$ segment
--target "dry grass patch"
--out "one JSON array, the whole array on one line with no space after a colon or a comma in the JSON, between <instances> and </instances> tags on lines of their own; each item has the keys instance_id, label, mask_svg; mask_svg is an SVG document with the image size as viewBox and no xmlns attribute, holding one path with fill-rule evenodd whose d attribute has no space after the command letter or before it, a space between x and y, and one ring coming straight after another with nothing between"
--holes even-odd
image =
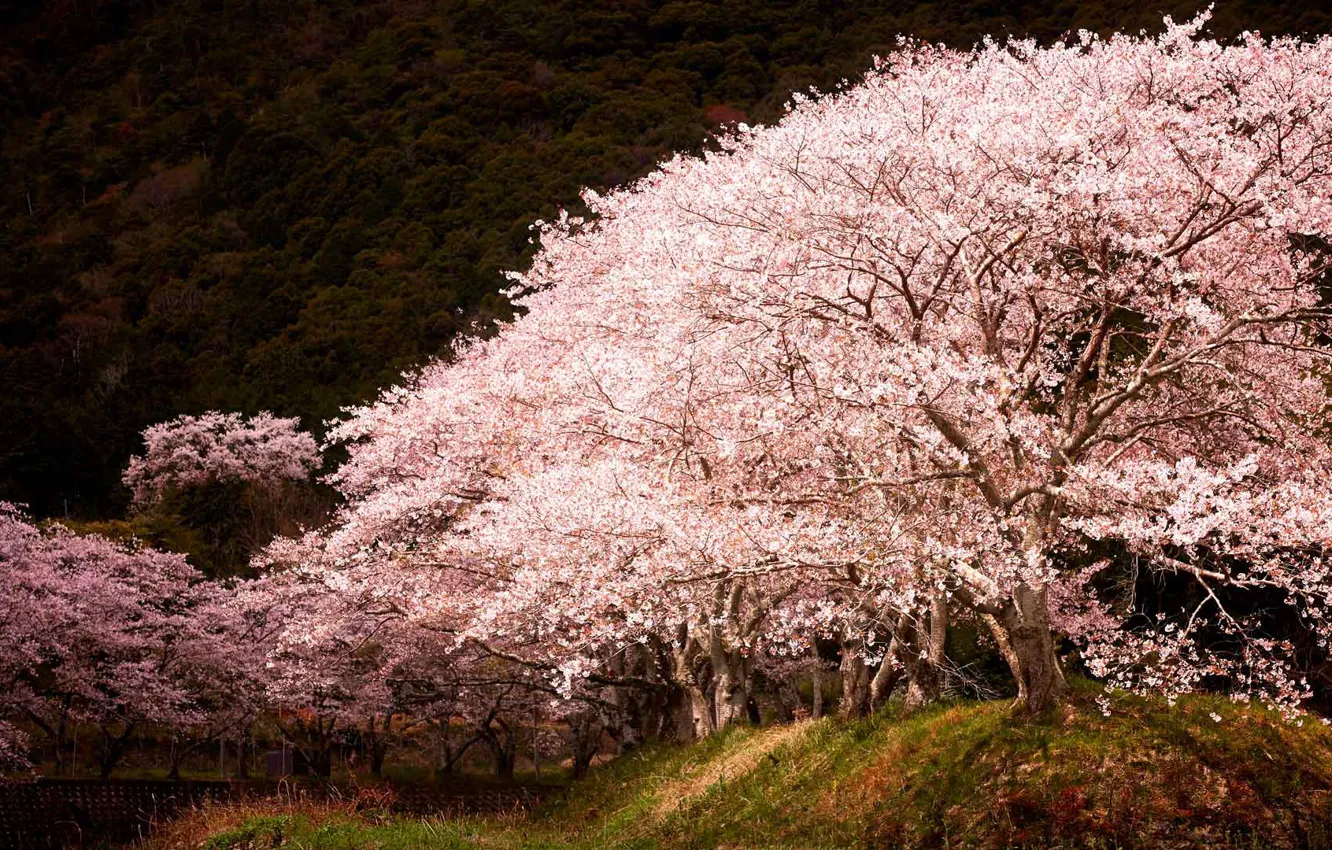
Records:
<instances>
[{"instance_id":1,"label":"dry grass patch","mask_svg":"<svg viewBox=\"0 0 1332 850\"><path fill-rule=\"evenodd\" d=\"M687 764L682 771L688 775L667 783L657 791L658 802L654 812L658 818L663 818L683 808L688 802L705 794L718 782L733 782L754 770L763 758L779 747L795 740L806 732L813 721L804 721L785 725L772 727L753 734L733 751L720 758L700 765L699 769Z\"/></svg>"}]
</instances>

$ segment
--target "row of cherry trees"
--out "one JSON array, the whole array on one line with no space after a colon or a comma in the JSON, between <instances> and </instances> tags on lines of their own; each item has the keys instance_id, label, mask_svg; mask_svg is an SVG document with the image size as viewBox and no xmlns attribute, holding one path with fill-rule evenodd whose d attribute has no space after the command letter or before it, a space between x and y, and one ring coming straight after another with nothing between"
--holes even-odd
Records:
<instances>
[{"instance_id":1,"label":"row of cherry trees","mask_svg":"<svg viewBox=\"0 0 1332 850\"><path fill-rule=\"evenodd\" d=\"M754 715L756 694L789 694L794 679L821 671L817 646L837 645L843 711L863 714L898 689L910 706L929 702L964 674L948 656L950 628L980 632L1009 667L1020 713L1040 713L1064 699L1066 654L1112 685L1165 695L1207 687L1299 711L1310 704L1309 670L1326 659L1332 586L1332 454L1327 446L1328 242L1332 220L1332 40L1208 42L1201 19L1152 38L1080 38L1047 49L1026 41L959 52L906 42L859 84L820 98L798 97L779 126L739 130L703 157L678 157L629 190L584 196L589 215L537 224L540 249L511 292L525 314L491 339L469 343L333 425L328 442L345 446L348 460L325 478L342 499L328 523L269 543L253 560L262 577L221 586L200 582L180 558L59 532L44 533L5 508L6 626L25 636L5 663L7 712L49 731L54 717L236 724L234 713L274 707L316 751L340 723L383 743L397 716L448 724L456 717L511 770L519 719L537 711L569 728L577 766L585 766L606 730L628 745L649 737L694 738ZM151 428L125 479L144 506L171 490L229 476L255 482L302 478L319 464L317 446L288 420L210 415ZM84 649L70 621L95 608L128 625Z\"/></svg>"},{"instance_id":2,"label":"row of cherry trees","mask_svg":"<svg viewBox=\"0 0 1332 850\"><path fill-rule=\"evenodd\" d=\"M471 748L481 744L502 776L513 774L522 732L525 751L550 757L564 748L535 726L537 719L560 720L567 712L545 708L556 691L535 671L502 658L460 651L452 635L401 620L400 596L412 588L383 574L374 590L358 589L303 568L275 569L255 579L208 580L181 556L95 534L77 534L58 524L41 526L10 504L0 504L0 624L11 652L3 658L4 696L0 698L0 766L13 770L50 754L56 774L67 771L79 729L98 731L96 758L103 777L110 775L136 734L171 735L168 772L177 777L184 761L219 741L245 739L258 721L278 728L316 774L329 775L334 753L352 732L363 744L372 772L379 774L390 746L407 734L431 729L443 745L440 767L451 772ZM124 475L139 511L153 511L193 490L243 482L241 510L292 508L292 493L321 463L317 443L291 419L211 414L180 417L144 431L145 454L132 460ZM600 741L601 726L590 729L584 720L570 729L575 743L583 736L578 767L585 768ZM256 563L263 568L294 543L279 539Z\"/></svg>"},{"instance_id":3,"label":"row of cherry trees","mask_svg":"<svg viewBox=\"0 0 1332 850\"><path fill-rule=\"evenodd\" d=\"M67 757L69 735L76 726L94 726L100 733L98 757L105 775L117 763L136 728L151 723L192 730L233 721L233 709L251 706L244 693L253 683L227 662L238 648L228 607L218 587L203 582L182 556L129 545L97 536L79 536L59 527L43 532L11 505L0 504L0 607L6 650L0 665L3 687L0 691L0 751L8 764L25 762L30 729L39 731L53 748L57 771Z\"/></svg>"},{"instance_id":4,"label":"row of cherry trees","mask_svg":"<svg viewBox=\"0 0 1332 850\"><path fill-rule=\"evenodd\" d=\"M351 457L331 478L346 500L330 527L269 551L274 563L309 572L396 618L540 671L565 698L603 691L620 663L667 694L676 729L701 735L742 717L763 668L803 657L819 635L842 642L847 705L859 711L900 676L913 703L939 693L949 624L964 620L986 630L1011 669L1021 711L1042 712L1067 692L1059 646L1071 642L1091 672L1119 686L1168 693L1208 687L1297 709L1309 700L1308 661L1325 657L1332 586L1326 555L1332 524L1326 433L1328 337L1327 241L1332 225L1332 43L1248 38L1227 48L1199 37L1202 19L1151 38L1081 36L1066 46L988 45L966 54L907 42L858 86L796 104L778 127L741 130L708 156L676 158L628 191L584 197L591 216L539 224L540 252L511 292L526 314L493 339L469 345L351 414L333 430Z\"/></svg>"}]
</instances>

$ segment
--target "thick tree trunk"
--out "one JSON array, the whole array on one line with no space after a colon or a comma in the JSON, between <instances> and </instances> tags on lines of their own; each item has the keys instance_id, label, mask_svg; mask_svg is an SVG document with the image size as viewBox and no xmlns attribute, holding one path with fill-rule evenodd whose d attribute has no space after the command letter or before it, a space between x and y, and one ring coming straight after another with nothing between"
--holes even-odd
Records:
<instances>
[{"instance_id":1,"label":"thick tree trunk","mask_svg":"<svg viewBox=\"0 0 1332 850\"><path fill-rule=\"evenodd\" d=\"M910 640L903 642L910 646L903 660L907 678L905 705L907 709L915 709L936 701L941 696L943 685L943 666L946 660L946 646L949 618L947 603L943 596L935 596L931 601L927 623L922 624L918 621L910 627Z\"/></svg>"},{"instance_id":2,"label":"thick tree trunk","mask_svg":"<svg viewBox=\"0 0 1332 850\"><path fill-rule=\"evenodd\" d=\"M616 708L611 714L607 731L617 743L617 755L638 748L648 741L661 737L668 694L670 690L664 670L658 666L657 649L653 646L633 644L613 659L615 674L627 680L638 680L634 686L614 688L613 697Z\"/></svg>"},{"instance_id":3,"label":"thick tree trunk","mask_svg":"<svg viewBox=\"0 0 1332 850\"><path fill-rule=\"evenodd\" d=\"M673 682L668 687L663 701L660 738L686 743L692 739L691 731L692 721L688 707L688 699L683 688Z\"/></svg>"},{"instance_id":4,"label":"thick tree trunk","mask_svg":"<svg viewBox=\"0 0 1332 850\"><path fill-rule=\"evenodd\" d=\"M745 659L728 658L721 663L722 670L714 676L713 699L715 707L714 730L720 731L733 724L747 722L749 718L750 682L749 666Z\"/></svg>"},{"instance_id":5,"label":"thick tree trunk","mask_svg":"<svg viewBox=\"0 0 1332 850\"><path fill-rule=\"evenodd\" d=\"M588 717L571 724L573 777L578 780L586 775L600 747L604 725L596 718Z\"/></svg>"},{"instance_id":6,"label":"thick tree trunk","mask_svg":"<svg viewBox=\"0 0 1332 850\"><path fill-rule=\"evenodd\" d=\"M682 628L680 637L672 651L672 668L671 677L676 689L673 698L676 713L675 728L677 738L682 742L689 742L706 737L716 731L712 706L705 684L707 679L699 674L708 667L706 660L700 657L699 647L694 639Z\"/></svg>"},{"instance_id":7,"label":"thick tree trunk","mask_svg":"<svg viewBox=\"0 0 1332 850\"><path fill-rule=\"evenodd\" d=\"M1045 590L1018 585L999 616L986 618L1014 675L1019 690L1014 712L1028 716L1040 714L1059 704L1069 689L1055 650L1055 643L1050 624Z\"/></svg>"},{"instance_id":8,"label":"thick tree trunk","mask_svg":"<svg viewBox=\"0 0 1332 850\"><path fill-rule=\"evenodd\" d=\"M719 584L714 592L714 609L711 617L695 624L699 648L706 648L706 661L710 669L709 688L713 712L713 731L719 731L733 724L747 722L751 716L751 701L755 676L753 659L748 650L748 644L765 615L769 603L762 598L751 580Z\"/></svg>"},{"instance_id":9,"label":"thick tree trunk","mask_svg":"<svg viewBox=\"0 0 1332 850\"><path fill-rule=\"evenodd\" d=\"M844 718L859 718L869 715L871 700L871 668L866 663L861 647L855 643L844 641L841 650L841 659L839 669L842 687L842 697L839 706L839 715Z\"/></svg>"},{"instance_id":10,"label":"thick tree trunk","mask_svg":"<svg viewBox=\"0 0 1332 850\"><path fill-rule=\"evenodd\" d=\"M941 683L937 674L938 670L928 663L916 663L908 675L907 687L904 699L904 707L909 710L914 710L935 702L941 694Z\"/></svg>"},{"instance_id":11,"label":"thick tree trunk","mask_svg":"<svg viewBox=\"0 0 1332 850\"><path fill-rule=\"evenodd\" d=\"M742 652L734 643L723 637L718 624L709 624L710 634L708 658L711 669L711 699L713 707L713 731L720 731L733 724L747 722L749 717L748 708L754 680L752 659Z\"/></svg>"},{"instance_id":12,"label":"thick tree trunk","mask_svg":"<svg viewBox=\"0 0 1332 850\"><path fill-rule=\"evenodd\" d=\"M684 711L679 726L683 741L694 741L708 736L715 730L710 702L706 693L702 688L691 683L683 688L685 698L683 702Z\"/></svg>"},{"instance_id":13,"label":"thick tree trunk","mask_svg":"<svg viewBox=\"0 0 1332 850\"><path fill-rule=\"evenodd\" d=\"M875 712L886 703L902 677L902 668L897 660L900 647L899 642L895 636L891 642L878 669L870 683L869 690L870 709Z\"/></svg>"}]
</instances>

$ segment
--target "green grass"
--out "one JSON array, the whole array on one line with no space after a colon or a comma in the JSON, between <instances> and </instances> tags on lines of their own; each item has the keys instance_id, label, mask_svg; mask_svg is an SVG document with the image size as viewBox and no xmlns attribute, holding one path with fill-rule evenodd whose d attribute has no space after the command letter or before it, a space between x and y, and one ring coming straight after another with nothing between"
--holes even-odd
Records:
<instances>
[{"instance_id":1,"label":"green grass","mask_svg":"<svg viewBox=\"0 0 1332 850\"><path fill-rule=\"evenodd\" d=\"M1188 698L1172 707L1158 701L1113 694L1111 716L1101 716L1091 686L1081 685L1070 707L1038 722L1016 723L1001 703L953 703L903 717L890 712L859 722L822 721L792 728L736 729L691 747L655 746L617 759L531 815L433 821L338 810L253 814L214 832L207 850L255 850L277 846L327 850L454 850L591 850L595 848L922 848L1332 848L1332 734L1315 721L1296 725L1271 712L1210 697Z\"/></svg>"}]
</instances>

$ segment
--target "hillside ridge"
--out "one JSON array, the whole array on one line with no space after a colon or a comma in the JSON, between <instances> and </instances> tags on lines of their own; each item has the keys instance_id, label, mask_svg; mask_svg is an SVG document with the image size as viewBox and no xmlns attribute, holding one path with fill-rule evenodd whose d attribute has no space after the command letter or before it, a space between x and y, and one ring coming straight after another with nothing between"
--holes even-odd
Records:
<instances>
[{"instance_id":1,"label":"hillside ridge","mask_svg":"<svg viewBox=\"0 0 1332 850\"><path fill-rule=\"evenodd\" d=\"M1172 706L1160 700L1111 693L1104 715L1095 686L1080 682L1078 698L1055 716L1031 723L1015 723L1005 702L956 702L904 716L893 707L861 722L827 718L790 727L738 728L691 746L651 746L618 758L569 788L564 797L526 816L445 820L385 820L372 812L274 809L218 810L166 832L150 845L154 850L193 847L206 836L213 850L263 847L275 835L311 848L473 848L516 850L598 848L986 848L1326 848L1332 846L1332 733L1315 720L1288 720L1266 709L1208 696L1185 697Z\"/></svg>"}]
</instances>

